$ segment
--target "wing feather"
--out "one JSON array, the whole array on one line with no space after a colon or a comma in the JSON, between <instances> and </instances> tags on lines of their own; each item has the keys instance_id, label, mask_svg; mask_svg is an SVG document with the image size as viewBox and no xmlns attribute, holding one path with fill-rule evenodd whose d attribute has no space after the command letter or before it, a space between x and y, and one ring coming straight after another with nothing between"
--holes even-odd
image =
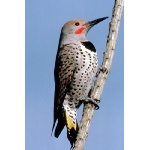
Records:
<instances>
[{"instance_id":1,"label":"wing feather","mask_svg":"<svg viewBox=\"0 0 150 150\"><path fill-rule=\"evenodd\" d=\"M61 113L62 109L62 105L66 94L69 89L70 84L74 73L75 67L74 61L71 55L72 54L68 52L68 48L70 50L73 48L67 45L65 46L64 46L60 49L58 51L56 58L54 74L55 80L55 88L54 105L54 122L52 130L52 132L54 127L57 119L61 118L60 120L62 121L62 114L64 113ZM61 127L63 130L64 125Z\"/></svg>"}]
</instances>

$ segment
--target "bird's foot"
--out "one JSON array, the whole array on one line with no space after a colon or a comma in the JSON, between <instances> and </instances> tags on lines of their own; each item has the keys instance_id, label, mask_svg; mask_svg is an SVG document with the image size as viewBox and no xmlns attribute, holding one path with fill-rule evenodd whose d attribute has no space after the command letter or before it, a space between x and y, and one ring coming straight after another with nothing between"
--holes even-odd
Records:
<instances>
[{"instance_id":1,"label":"bird's foot","mask_svg":"<svg viewBox=\"0 0 150 150\"><path fill-rule=\"evenodd\" d=\"M85 99L86 104L87 103L91 103L95 105L95 109L98 110L99 109L99 105L98 104L100 101L96 99L94 99L87 97L89 98Z\"/></svg>"},{"instance_id":2,"label":"bird's foot","mask_svg":"<svg viewBox=\"0 0 150 150\"><path fill-rule=\"evenodd\" d=\"M109 72L107 68L105 67L101 67L99 68L101 72L102 71L104 73L108 74Z\"/></svg>"},{"instance_id":3,"label":"bird's foot","mask_svg":"<svg viewBox=\"0 0 150 150\"><path fill-rule=\"evenodd\" d=\"M98 68L98 69L95 76L97 78L100 73L101 69L102 68Z\"/></svg>"},{"instance_id":4,"label":"bird's foot","mask_svg":"<svg viewBox=\"0 0 150 150\"><path fill-rule=\"evenodd\" d=\"M107 75L109 73L108 69L104 67L99 67L101 68L98 68L95 78L96 76L97 78L100 73L101 72L105 73L105 71Z\"/></svg>"}]
</instances>

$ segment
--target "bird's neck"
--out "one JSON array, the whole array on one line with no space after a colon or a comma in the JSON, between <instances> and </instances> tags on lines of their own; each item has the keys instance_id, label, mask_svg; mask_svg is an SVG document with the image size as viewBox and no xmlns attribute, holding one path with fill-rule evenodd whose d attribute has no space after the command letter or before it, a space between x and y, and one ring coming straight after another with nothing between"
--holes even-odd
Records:
<instances>
[{"instance_id":1,"label":"bird's neck","mask_svg":"<svg viewBox=\"0 0 150 150\"><path fill-rule=\"evenodd\" d=\"M59 45L63 45L73 43L77 44L82 42L87 41L85 35L83 34L79 35L67 34L68 35L63 34L63 36L61 33Z\"/></svg>"}]
</instances>

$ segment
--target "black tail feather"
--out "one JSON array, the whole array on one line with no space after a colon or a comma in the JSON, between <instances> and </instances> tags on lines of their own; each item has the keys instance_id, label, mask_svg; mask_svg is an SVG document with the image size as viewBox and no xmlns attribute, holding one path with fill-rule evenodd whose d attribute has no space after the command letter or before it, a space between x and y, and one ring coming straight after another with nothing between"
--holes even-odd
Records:
<instances>
[{"instance_id":1,"label":"black tail feather","mask_svg":"<svg viewBox=\"0 0 150 150\"><path fill-rule=\"evenodd\" d=\"M57 126L56 126L54 135L57 139L58 138L64 127L65 125L63 116L62 118L61 116L58 120Z\"/></svg>"},{"instance_id":2,"label":"black tail feather","mask_svg":"<svg viewBox=\"0 0 150 150\"><path fill-rule=\"evenodd\" d=\"M73 148L76 140L77 134L79 129L78 124L76 119L76 129L74 128L70 128L72 129L67 128L67 137L70 142L71 146L71 150Z\"/></svg>"},{"instance_id":3,"label":"black tail feather","mask_svg":"<svg viewBox=\"0 0 150 150\"><path fill-rule=\"evenodd\" d=\"M65 125L63 124L57 124L57 126L55 130L55 134L53 135L56 135L54 136L58 138Z\"/></svg>"}]
</instances>

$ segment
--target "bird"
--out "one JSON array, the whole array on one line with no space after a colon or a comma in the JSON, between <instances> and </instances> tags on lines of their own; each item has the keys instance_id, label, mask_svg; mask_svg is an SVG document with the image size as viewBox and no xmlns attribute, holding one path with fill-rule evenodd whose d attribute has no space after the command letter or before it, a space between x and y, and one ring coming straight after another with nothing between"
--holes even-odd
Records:
<instances>
[{"instance_id":1,"label":"bird","mask_svg":"<svg viewBox=\"0 0 150 150\"><path fill-rule=\"evenodd\" d=\"M65 23L61 30L61 31L55 63L54 74L55 83L54 106L54 120L52 128L52 133L55 126L54 137L58 138L64 127L66 126L67 130L67 137L70 142L72 148L74 147L79 127L78 128L77 115L77 111L81 104L85 102L91 102L97 106L97 103L88 96L91 86L94 77L95 77L98 70L98 60L97 53L96 49L92 43L92 42L88 41L86 37L89 30L95 25L99 23L108 18L109 17L102 17L104 18L99 18L92 21L86 21L79 19L72 20ZM55 128L56 122L57 120L57 124Z\"/></svg>"}]
</instances>

